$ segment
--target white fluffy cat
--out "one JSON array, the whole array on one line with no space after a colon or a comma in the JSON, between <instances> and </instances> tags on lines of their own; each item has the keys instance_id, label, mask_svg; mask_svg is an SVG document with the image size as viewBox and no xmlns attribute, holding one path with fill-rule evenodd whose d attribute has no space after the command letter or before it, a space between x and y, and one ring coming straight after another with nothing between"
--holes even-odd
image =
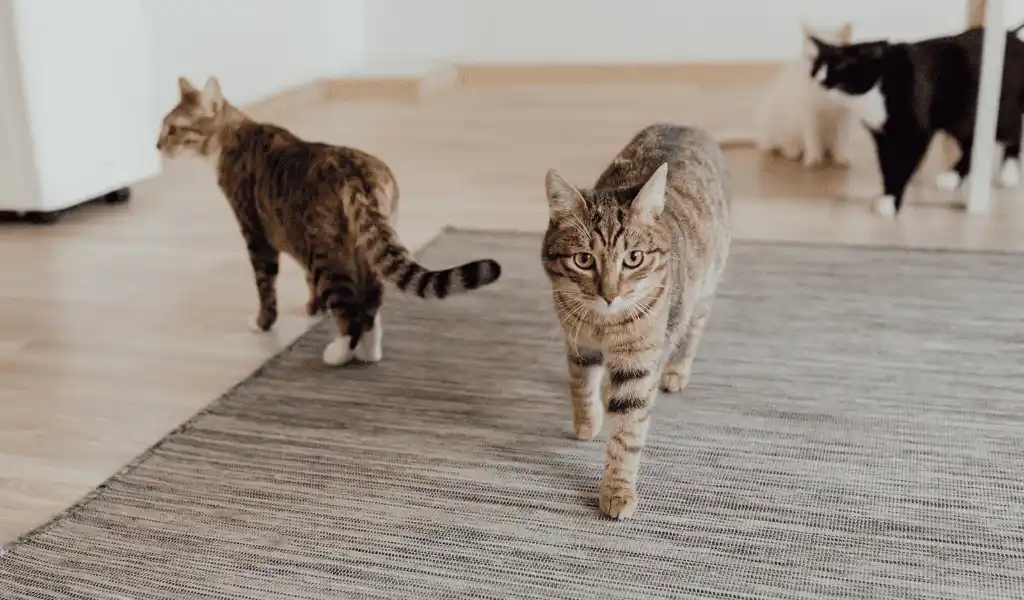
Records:
<instances>
[{"instance_id":1,"label":"white fluffy cat","mask_svg":"<svg viewBox=\"0 0 1024 600\"><path fill-rule=\"evenodd\" d=\"M811 67L818 51L810 39L812 35L824 41L836 44L849 44L852 34L852 26L849 22L833 30L811 28L802 22L801 27L804 35L802 56L785 69L771 87L759 108L757 146L763 152L779 152L789 160L801 159L807 168L819 165L829 158L837 165L848 166L850 137L858 122L850 109L836 102L811 76Z\"/></svg>"}]
</instances>

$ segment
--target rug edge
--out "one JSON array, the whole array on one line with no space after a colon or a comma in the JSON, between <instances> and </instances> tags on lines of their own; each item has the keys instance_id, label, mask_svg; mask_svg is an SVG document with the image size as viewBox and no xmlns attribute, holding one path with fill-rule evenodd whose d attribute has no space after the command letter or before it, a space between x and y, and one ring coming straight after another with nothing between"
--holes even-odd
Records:
<instances>
[{"instance_id":1,"label":"rug edge","mask_svg":"<svg viewBox=\"0 0 1024 600\"><path fill-rule=\"evenodd\" d=\"M198 411L175 427L167 432L158 440L122 466L87 493L79 498L67 508L59 512L43 523L10 541L0 545L0 562L19 547L30 542L36 537L45 533L66 519L72 517L89 506L94 501L116 480L130 474L173 437L187 430L224 400L229 398L249 382L259 377L269 368L281 360L283 356L306 339L322 321L322 317L314 322L294 339L244 377L211 400ZM419 248L413 255L419 257L446 236L465 231L457 227L445 226Z\"/></svg>"}]
</instances>

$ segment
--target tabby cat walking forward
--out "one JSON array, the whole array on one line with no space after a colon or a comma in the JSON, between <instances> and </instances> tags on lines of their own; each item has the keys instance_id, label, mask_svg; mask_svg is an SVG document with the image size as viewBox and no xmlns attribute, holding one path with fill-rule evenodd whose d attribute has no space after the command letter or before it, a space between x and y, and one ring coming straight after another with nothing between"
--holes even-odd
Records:
<instances>
[{"instance_id":1,"label":"tabby cat walking forward","mask_svg":"<svg viewBox=\"0 0 1024 600\"><path fill-rule=\"evenodd\" d=\"M382 327L380 311L383 298L382 281L390 281L400 289L425 298L440 298L485 286L500 278L500 265L492 260L475 261L449 270L430 271L416 262L393 230L398 208L398 187L392 172L382 160L356 149L302 140L283 128L253 121L223 98L218 81L211 77L201 92L183 78L179 79L180 101L165 117L157 148L169 158L190 151L215 160L219 184L236 217L251 259L260 306L252 326L263 332L271 328L278 316L275 286L281 252L292 257L305 269L309 288L308 315L328 310L337 325L337 337L324 349L323 361L334 366L354 359L375 362L382 358Z\"/></svg>"},{"instance_id":2,"label":"tabby cat walking forward","mask_svg":"<svg viewBox=\"0 0 1024 600\"><path fill-rule=\"evenodd\" d=\"M730 248L730 188L724 156L709 135L699 129L661 124L645 128L624 148L591 189L577 189L552 169L545 178L551 218L543 243L542 261L551 283L556 312L565 331L574 427L577 438L589 441L600 431L605 411L609 419L609 434L599 502L602 513L617 519L631 518L637 508L636 480L639 462L658 388L675 393L687 385L700 338L709 317L717 285L725 268Z\"/></svg>"}]
</instances>

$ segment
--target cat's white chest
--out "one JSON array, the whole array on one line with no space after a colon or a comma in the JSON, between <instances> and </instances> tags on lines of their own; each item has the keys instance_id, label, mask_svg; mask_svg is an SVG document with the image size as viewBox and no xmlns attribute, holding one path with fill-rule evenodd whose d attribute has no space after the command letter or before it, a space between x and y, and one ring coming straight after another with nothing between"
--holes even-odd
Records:
<instances>
[{"instance_id":1,"label":"cat's white chest","mask_svg":"<svg viewBox=\"0 0 1024 600\"><path fill-rule=\"evenodd\" d=\"M867 92L860 95L848 95L833 89L832 93L846 106L870 129L877 132L883 129L888 117L884 98L877 84Z\"/></svg>"}]
</instances>

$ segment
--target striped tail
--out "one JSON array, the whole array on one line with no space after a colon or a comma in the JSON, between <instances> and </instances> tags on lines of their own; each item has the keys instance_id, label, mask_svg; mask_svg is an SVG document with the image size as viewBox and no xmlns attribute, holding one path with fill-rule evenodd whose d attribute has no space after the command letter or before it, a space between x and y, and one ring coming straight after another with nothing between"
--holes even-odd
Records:
<instances>
[{"instance_id":1,"label":"striped tail","mask_svg":"<svg viewBox=\"0 0 1024 600\"><path fill-rule=\"evenodd\" d=\"M361 238L361 247L365 249L374 269L382 278L393 283L399 290L427 299L440 299L481 288L498 280L501 274L500 264L493 260L478 260L445 270L432 271L419 264L404 245L400 242L396 233L385 217L374 207L364 201L353 207L354 219Z\"/></svg>"}]
</instances>

